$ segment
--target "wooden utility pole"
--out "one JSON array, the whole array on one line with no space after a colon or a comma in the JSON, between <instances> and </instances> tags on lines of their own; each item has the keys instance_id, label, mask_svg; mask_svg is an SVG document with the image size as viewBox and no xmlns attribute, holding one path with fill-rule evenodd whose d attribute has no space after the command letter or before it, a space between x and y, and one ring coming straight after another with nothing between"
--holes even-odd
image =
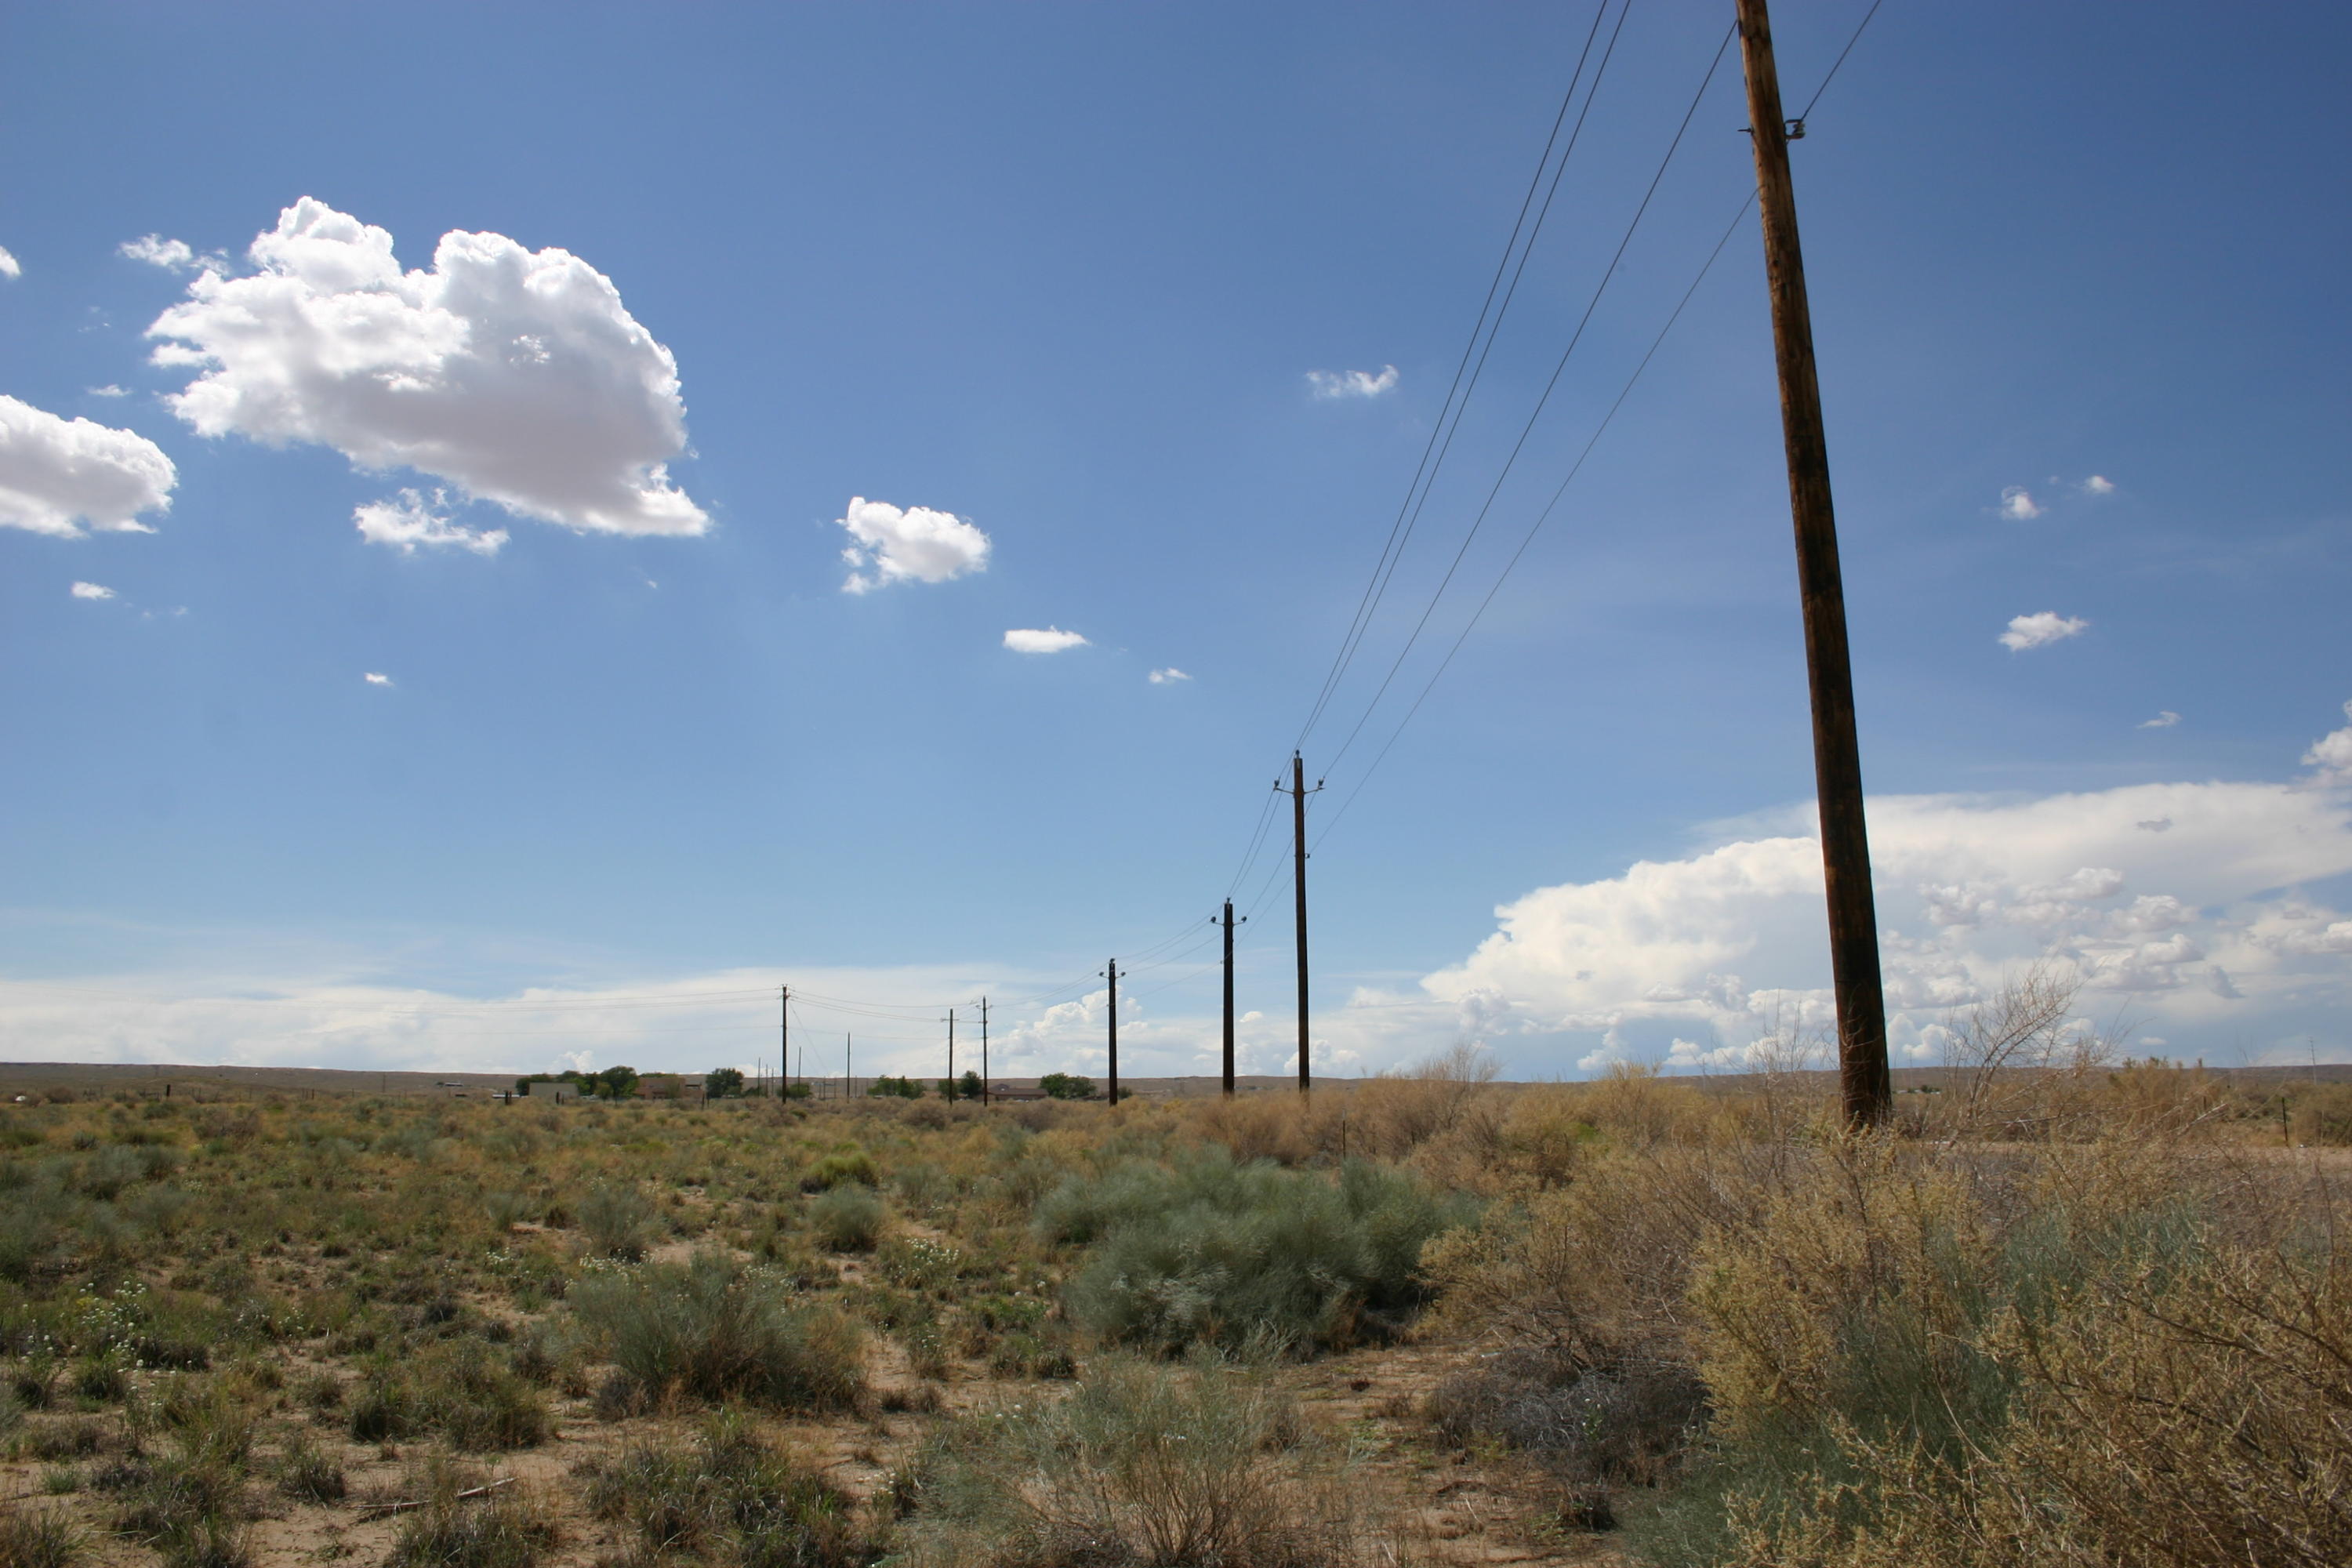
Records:
<instances>
[{"instance_id":1,"label":"wooden utility pole","mask_svg":"<svg viewBox=\"0 0 2352 1568\"><path fill-rule=\"evenodd\" d=\"M780 1043L779 1073L780 1079L788 1071L792 1058L789 1032L789 986L780 986Z\"/></svg>"},{"instance_id":2,"label":"wooden utility pole","mask_svg":"<svg viewBox=\"0 0 2352 1568\"><path fill-rule=\"evenodd\" d=\"M1294 752L1291 786L1285 792L1294 795L1294 870L1297 1021L1297 1087L1302 1095L1311 1088L1309 1058L1309 969L1307 931L1306 813L1304 801L1308 794L1321 791L1321 779L1311 792L1303 783L1303 762L1298 752Z\"/></svg>"},{"instance_id":3,"label":"wooden utility pole","mask_svg":"<svg viewBox=\"0 0 2352 1568\"><path fill-rule=\"evenodd\" d=\"M955 1097L954 1073L955 1009L951 1008L947 1018L948 1026L947 1053L946 1100L951 1104Z\"/></svg>"},{"instance_id":4,"label":"wooden utility pole","mask_svg":"<svg viewBox=\"0 0 2352 1568\"><path fill-rule=\"evenodd\" d=\"M1108 1086L1109 1103L1115 1106L1118 1100L1118 1021L1117 963L1115 958L1109 961L1104 973L1108 982Z\"/></svg>"},{"instance_id":5,"label":"wooden utility pole","mask_svg":"<svg viewBox=\"0 0 2352 1568\"><path fill-rule=\"evenodd\" d=\"M1238 923L1246 923L1246 916L1237 922L1233 913L1233 903L1228 900L1223 902L1222 919L1213 917L1213 923L1222 923L1223 936L1222 1093L1229 1099L1235 1094L1235 1027L1234 974L1234 928Z\"/></svg>"},{"instance_id":6,"label":"wooden utility pole","mask_svg":"<svg viewBox=\"0 0 2352 1568\"><path fill-rule=\"evenodd\" d=\"M1884 1001L1853 692L1852 671L1822 416L1787 147L1790 132L1782 112L1766 0L1737 0L1767 267L1803 616L1844 1112L1851 1123L1876 1123L1892 1111Z\"/></svg>"},{"instance_id":7,"label":"wooden utility pole","mask_svg":"<svg viewBox=\"0 0 2352 1568\"><path fill-rule=\"evenodd\" d=\"M985 995L981 999L982 1051L982 1087L981 1100L983 1106L989 1104L989 1000Z\"/></svg>"},{"instance_id":8,"label":"wooden utility pole","mask_svg":"<svg viewBox=\"0 0 2352 1568\"><path fill-rule=\"evenodd\" d=\"M851 1096L851 1090L853 1072L852 1037L849 1032L845 1032L845 1068L844 1089L842 1098L845 1103Z\"/></svg>"}]
</instances>

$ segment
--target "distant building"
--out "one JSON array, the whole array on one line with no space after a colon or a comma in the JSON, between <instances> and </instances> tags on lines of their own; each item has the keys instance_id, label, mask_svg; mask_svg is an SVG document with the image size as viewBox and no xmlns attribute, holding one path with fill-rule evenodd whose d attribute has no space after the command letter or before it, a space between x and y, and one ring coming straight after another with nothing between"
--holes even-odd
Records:
<instances>
[{"instance_id":1,"label":"distant building","mask_svg":"<svg viewBox=\"0 0 2352 1568\"><path fill-rule=\"evenodd\" d=\"M530 1094L531 1099L563 1103L576 1101L579 1097L578 1086L572 1082L540 1080L530 1083Z\"/></svg>"},{"instance_id":2,"label":"distant building","mask_svg":"<svg viewBox=\"0 0 2352 1568\"><path fill-rule=\"evenodd\" d=\"M1001 1082L991 1085L988 1092L990 1100L1023 1101L1045 1100L1050 1098L1042 1088L1034 1087L1016 1087L1009 1083Z\"/></svg>"}]
</instances>

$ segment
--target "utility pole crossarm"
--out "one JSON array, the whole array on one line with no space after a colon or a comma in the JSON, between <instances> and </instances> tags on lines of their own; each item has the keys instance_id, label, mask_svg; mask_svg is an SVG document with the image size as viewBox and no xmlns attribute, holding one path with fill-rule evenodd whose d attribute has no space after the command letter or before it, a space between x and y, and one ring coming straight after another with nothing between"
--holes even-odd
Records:
<instances>
[{"instance_id":1,"label":"utility pole crossarm","mask_svg":"<svg viewBox=\"0 0 2352 1568\"><path fill-rule=\"evenodd\" d=\"M1845 1117L1853 1123L1876 1123L1892 1111L1884 1001L1853 691L1852 668L1821 401L1782 110L1766 0L1737 0L1769 292L1807 655L1832 962L1838 1013L1841 1080Z\"/></svg>"}]
</instances>

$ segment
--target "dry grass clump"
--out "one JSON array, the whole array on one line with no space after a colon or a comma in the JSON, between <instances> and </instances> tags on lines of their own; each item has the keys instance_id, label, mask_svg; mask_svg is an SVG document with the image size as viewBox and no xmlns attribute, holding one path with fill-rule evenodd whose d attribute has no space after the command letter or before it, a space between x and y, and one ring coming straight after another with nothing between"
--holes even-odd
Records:
<instances>
[{"instance_id":1,"label":"dry grass clump","mask_svg":"<svg viewBox=\"0 0 2352 1568\"><path fill-rule=\"evenodd\" d=\"M825 1190L807 1206L810 1226L822 1246L834 1252L864 1252L872 1250L881 1237L887 1217L883 1199L868 1186L846 1182Z\"/></svg>"},{"instance_id":2,"label":"dry grass clump","mask_svg":"<svg viewBox=\"0 0 2352 1568\"><path fill-rule=\"evenodd\" d=\"M960 1421L937 1438L899 1489L909 1517L901 1528L893 1560L915 1568L1171 1568L1196 1563L1232 1568L1311 1568L1362 1561L1364 1546L1338 1457L1304 1429L1294 1409L1264 1375L1212 1360L1186 1368L1109 1359L1097 1363L1066 1399L1003 1407Z\"/></svg>"},{"instance_id":3,"label":"dry grass clump","mask_svg":"<svg viewBox=\"0 0 2352 1568\"><path fill-rule=\"evenodd\" d=\"M1072 1176L1038 1205L1034 1224L1049 1240L1089 1246L1087 1261L1065 1293L1070 1317L1102 1339L1169 1352L1196 1342L1300 1351L1339 1346L1389 1331L1425 1295L1418 1260L1425 1241L1474 1217L1469 1204L1440 1195L1407 1172L1351 1160L1338 1174L1285 1170L1268 1162L1240 1163L1213 1145L1174 1162L1130 1162L1096 1177Z\"/></svg>"},{"instance_id":4,"label":"dry grass clump","mask_svg":"<svg viewBox=\"0 0 2352 1568\"><path fill-rule=\"evenodd\" d=\"M100 1489L119 1494L110 1524L116 1531L155 1551L168 1568L238 1568L249 1559L249 1548L244 1527L247 1512L240 1473L219 1460L174 1457L149 1464L132 1461L100 1471L94 1480Z\"/></svg>"},{"instance_id":5,"label":"dry grass clump","mask_svg":"<svg viewBox=\"0 0 2352 1568\"><path fill-rule=\"evenodd\" d=\"M485 1343L468 1339L434 1344L408 1362L380 1356L369 1365L349 1406L345 1426L354 1441L373 1442L404 1439L429 1432L440 1433L455 1448L472 1453L534 1447L552 1435L552 1420L544 1397Z\"/></svg>"},{"instance_id":6,"label":"dry grass clump","mask_svg":"<svg viewBox=\"0 0 2352 1568\"><path fill-rule=\"evenodd\" d=\"M723 1254L704 1250L683 1265L647 1265L592 1274L573 1288L573 1307L583 1325L602 1341L620 1370L615 1403L637 1407L677 1396L713 1402L743 1399L790 1410L829 1411L854 1408L865 1395L862 1339L855 1326L838 1312L797 1302L786 1283Z\"/></svg>"},{"instance_id":7,"label":"dry grass clump","mask_svg":"<svg viewBox=\"0 0 2352 1568\"><path fill-rule=\"evenodd\" d=\"M870 1561L875 1552L853 1499L825 1479L820 1471L772 1446L740 1414L723 1411L708 1419L691 1446L658 1440L629 1444L612 1458L591 1461L576 1468L590 1513L625 1527L636 1555L646 1562L724 1552L729 1561L751 1568L841 1568Z\"/></svg>"},{"instance_id":8,"label":"dry grass clump","mask_svg":"<svg viewBox=\"0 0 2352 1568\"><path fill-rule=\"evenodd\" d=\"M2084 1148L2059 1146L1996 1165L1908 1152L1884 1139L1849 1139L1822 1152L1753 1223L1721 1229L1699 1249L1696 1289L1699 1357L1717 1409L1717 1488L1726 1530L1696 1560L1836 1564L2310 1563L2352 1561L2352 1288L2340 1195L2190 1149L2121 1138Z\"/></svg>"},{"instance_id":9,"label":"dry grass clump","mask_svg":"<svg viewBox=\"0 0 2352 1568\"><path fill-rule=\"evenodd\" d=\"M20 1504L0 1509L0 1568L69 1568L83 1556L84 1542L81 1534L58 1509L26 1507Z\"/></svg>"},{"instance_id":10,"label":"dry grass clump","mask_svg":"<svg viewBox=\"0 0 2352 1568\"><path fill-rule=\"evenodd\" d=\"M592 1257L631 1262L640 1261L658 1240L662 1230L657 1213L635 1183L600 1182L583 1197L577 1210L577 1224ZM509 1228L501 1222L499 1230Z\"/></svg>"},{"instance_id":11,"label":"dry grass clump","mask_svg":"<svg viewBox=\"0 0 2352 1568\"><path fill-rule=\"evenodd\" d=\"M1501 1353L1443 1382L1429 1399L1429 1412L1444 1436L1466 1448L1482 1440L1518 1450L1531 1458L1549 1486L1551 1510L1566 1523L1590 1530L1612 1528L1616 1521L1616 1497L1628 1489L1654 1488L1670 1481L1706 1416L1706 1388L1687 1368L1671 1361L1622 1357L1606 1365L1592 1365L1556 1353L1524 1348Z\"/></svg>"},{"instance_id":12,"label":"dry grass clump","mask_svg":"<svg viewBox=\"0 0 2352 1568\"><path fill-rule=\"evenodd\" d=\"M531 1568L561 1540L561 1532L546 1510L518 1488L496 1487L479 1472L436 1458L404 1486L405 1496L421 1500L423 1507L403 1512L401 1527L386 1561L391 1568Z\"/></svg>"}]
</instances>

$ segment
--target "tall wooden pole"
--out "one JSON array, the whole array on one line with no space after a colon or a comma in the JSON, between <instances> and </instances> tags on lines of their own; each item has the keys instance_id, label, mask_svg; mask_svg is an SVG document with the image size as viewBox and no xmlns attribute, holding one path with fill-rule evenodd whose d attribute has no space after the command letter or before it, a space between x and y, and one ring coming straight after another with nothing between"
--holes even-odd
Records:
<instances>
[{"instance_id":1,"label":"tall wooden pole","mask_svg":"<svg viewBox=\"0 0 2352 1568\"><path fill-rule=\"evenodd\" d=\"M1850 1122L1873 1124L1892 1110L1884 1002L1843 590L1823 425L1782 110L1766 0L1737 0L1764 240L1803 615L1844 1111Z\"/></svg>"},{"instance_id":2,"label":"tall wooden pole","mask_svg":"<svg viewBox=\"0 0 2352 1568\"><path fill-rule=\"evenodd\" d=\"M1108 961L1105 973L1108 983L1108 1089L1109 1103L1114 1106L1118 1102L1118 973L1116 959Z\"/></svg>"},{"instance_id":3,"label":"tall wooden pole","mask_svg":"<svg viewBox=\"0 0 2352 1568\"><path fill-rule=\"evenodd\" d=\"M989 1048L989 999L984 995L981 1000L982 1059L981 1100L983 1106L989 1103L989 1075L990 1069Z\"/></svg>"},{"instance_id":4,"label":"tall wooden pole","mask_svg":"<svg viewBox=\"0 0 2352 1568\"><path fill-rule=\"evenodd\" d=\"M1292 784L1287 792L1294 796L1294 868L1297 1026L1297 1087L1302 1095L1311 1089L1309 1057L1309 962L1308 958L1305 796L1308 792L1303 783L1303 760L1294 751Z\"/></svg>"},{"instance_id":5,"label":"tall wooden pole","mask_svg":"<svg viewBox=\"0 0 2352 1568\"><path fill-rule=\"evenodd\" d=\"M780 1044L779 1074L780 1080L789 1069L792 1058L789 1032L789 985L780 987ZM782 1087L780 1081L780 1096Z\"/></svg>"},{"instance_id":6,"label":"tall wooden pole","mask_svg":"<svg viewBox=\"0 0 2352 1568\"><path fill-rule=\"evenodd\" d=\"M955 1097L954 1052L955 1026L955 1011L952 1007L947 1016L948 1030L947 1042L947 1068L945 1099L951 1104Z\"/></svg>"},{"instance_id":7,"label":"tall wooden pole","mask_svg":"<svg viewBox=\"0 0 2352 1568\"><path fill-rule=\"evenodd\" d=\"M1235 1026L1234 976L1234 929L1236 923L1231 900L1223 901L1222 923L1223 935L1222 1093L1229 1099L1235 1094Z\"/></svg>"}]
</instances>

